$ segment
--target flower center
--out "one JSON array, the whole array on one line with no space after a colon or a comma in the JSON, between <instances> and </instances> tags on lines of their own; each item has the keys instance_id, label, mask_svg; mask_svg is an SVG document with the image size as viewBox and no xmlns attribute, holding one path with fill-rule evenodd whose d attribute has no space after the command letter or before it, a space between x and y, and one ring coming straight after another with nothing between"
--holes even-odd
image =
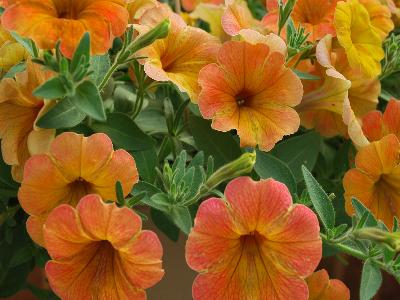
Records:
<instances>
[{"instance_id":1,"label":"flower center","mask_svg":"<svg viewBox=\"0 0 400 300\"><path fill-rule=\"evenodd\" d=\"M69 190L69 198L70 200L68 204L75 206L77 205L79 201L82 197L92 193L92 184L84 180L83 178L79 177L74 181L68 184Z\"/></svg>"},{"instance_id":2,"label":"flower center","mask_svg":"<svg viewBox=\"0 0 400 300\"><path fill-rule=\"evenodd\" d=\"M396 208L395 203L397 202L398 194L398 187L400 184L400 177L395 176L386 174L382 174L379 179L375 184L375 190L377 201L383 201L382 204L387 203L388 207L393 214L396 214Z\"/></svg>"},{"instance_id":3,"label":"flower center","mask_svg":"<svg viewBox=\"0 0 400 300\"><path fill-rule=\"evenodd\" d=\"M240 237L240 241L242 246L242 250L248 257L251 256L261 256L259 247L260 245L259 244L263 238L263 236L256 231L253 231L246 235L244 235Z\"/></svg>"},{"instance_id":4,"label":"flower center","mask_svg":"<svg viewBox=\"0 0 400 300\"><path fill-rule=\"evenodd\" d=\"M77 1L71 0L64 0L62 1L53 1L57 12L58 18L65 19L70 19L74 20L78 19L79 15L81 11L81 5L78 3L74 3Z\"/></svg>"},{"instance_id":5,"label":"flower center","mask_svg":"<svg viewBox=\"0 0 400 300\"><path fill-rule=\"evenodd\" d=\"M329 9L330 3L325 3L321 8L321 3L315 2L316 5L312 5L314 1L307 0L309 1L303 1L296 3L292 16L294 21L300 23L306 23L314 25L321 24L324 19L326 14Z\"/></svg>"},{"instance_id":6,"label":"flower center","mask_svg":"<svg viewBox=\"0 0 400 300\"><path fill-rule=\"evenodd\" d=\"M236 98L236 102L239 107L247 105L246 104L247 100L249 97L247 91L242 91L240 94L236 95L235 100Z\"/></svg>"}]
</instances>

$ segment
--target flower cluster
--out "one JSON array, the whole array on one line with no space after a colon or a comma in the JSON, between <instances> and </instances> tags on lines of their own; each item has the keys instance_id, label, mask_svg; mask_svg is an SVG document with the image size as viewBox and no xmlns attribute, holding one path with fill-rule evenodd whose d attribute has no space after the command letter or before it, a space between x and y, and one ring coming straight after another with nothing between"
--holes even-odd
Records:
<instances>
[{"instance_id":1,"label":"flower cluster","mask_svg":"<svg viewBox=\"0 0 400 300\"><path fill-rule=\"evenodd\" d=\"M0 246L7 245L10 257L0 258L0 298L19 291L2 292L4 282L25 262L29 273L41 254L48 257L43 265L50 292L63 299L147 299L147 291L164 277L162 241L155 231L144 229L154 225L172 240L178 240L180 230L187 235L185 254L187 265L197 273L192 289L193 299L277 300L282 299L350 299L350 291L340 279L330 279L327 270L316 271L324 255L334 249L365 261L360 293L366 300L374 296L364 277L379 279L380 268L400 279L398 236L400 212L400 99L400 45L400 2L392 0L267 0L263 2L238 0L188 0L163 2L154 0L0 0L0 131L1 147L0 176ZM29 245L13 256L20 242L17 232ZM344 204L323 190L340 191ZM17 287L28 286L34 293L38 290L23 282Z\"/></svg>"}]
</instances>

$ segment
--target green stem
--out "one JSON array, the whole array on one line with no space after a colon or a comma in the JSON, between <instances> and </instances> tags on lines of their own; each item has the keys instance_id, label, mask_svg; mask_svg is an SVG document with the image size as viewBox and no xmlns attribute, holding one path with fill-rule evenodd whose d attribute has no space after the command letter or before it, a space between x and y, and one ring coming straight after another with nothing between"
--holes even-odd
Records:
<instances>
[{"instance_id":1,"label":"green stem","mask_svg":"<svg viewBox=\"0 0 400 300\"><path fill-rule=\"evenodd\" d=\"M111 77L118 68L120 65L119 61L117 60L116 60L111 67L107 72L105 76L97 88L101 91L104 89Z\"/></svg>"}]
</instances>

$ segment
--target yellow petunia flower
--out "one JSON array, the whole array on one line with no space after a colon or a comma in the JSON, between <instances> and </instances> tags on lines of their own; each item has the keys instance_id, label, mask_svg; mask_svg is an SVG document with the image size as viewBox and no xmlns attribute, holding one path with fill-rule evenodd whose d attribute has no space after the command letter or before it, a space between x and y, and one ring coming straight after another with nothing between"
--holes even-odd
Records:
<instances>
[{"instance_id":1,"label":"yellow petunia flower","mask_svg":"<svg viewBox=\"0 0 400 300\"><path fill-rule=\"evenodd\" d=\"M381 72L381 67L380 62L384 56L381 37L371 23L367 9L357 0L348 0L347 2L339 1L336 8L334 22L337 34L337 37L341 46L345 49L348 60L351 67L356 70L359 70L367 76L372 78L378 76Z\"/></svg>"}]
</instances>

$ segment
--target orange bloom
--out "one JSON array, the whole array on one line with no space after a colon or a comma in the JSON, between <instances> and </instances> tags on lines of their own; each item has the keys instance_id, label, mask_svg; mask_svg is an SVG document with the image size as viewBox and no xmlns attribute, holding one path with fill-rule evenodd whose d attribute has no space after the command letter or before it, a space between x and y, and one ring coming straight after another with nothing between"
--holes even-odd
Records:
<instances>
[{"instance_id":1,"label":"orange bloom","mask_svg":"<svg viewBox=\"0 0 400 300\"><path fill-rule=\"evenodd\" d=\"M51 145L49 153L45 154L32 156L27 162L25 166L23 182L19 191L18 196L21 206L30 216L27 222L27 230L33 240L38 244L43 245L42 227L49 213L57 206L64 203L75 206L82 197L91 193L99 194L105 200L116 200L115 183L121 181L125 197L131 191L132 187L138 180L138 175L134 159L129 153L121 149L114 152L111 140L104 134L95 134L89 137L68 132L57 136Z\"/></svg>"},{"instance_id":2,"label":"orange bloom","mask_svg":"<svg viewBox=\"0 0 400 300\"><path fill-rule=\"evenodd\" d=\"M356 168L350 170L344 175L343 184L345 191L346 211L350 216L355 212L351 204L351 199L354 197L363 203L377 218L385 223L388 228L392 228L394 216L400 218L400 196L399 192L400 186L400 145L399 141L395 135L390 134L378 141L370 144L360 149L356 156L355 160Z\"/></svg>"},{"instance_id":3,"label":"orange bloom","mask_svg":"<svg viewBox=\"0 0 400 300\"><path fill-rule=\"evenodd\" d=\"M386 6L382 4L380 0L358 0L367 10L370 16L370 20L372 25L381 37L383 41L393 29L395 25L391 19L391 13L390 9Z\"/></svg>"},{"instance_id":4,"label":"orange bloom","mask_svg":"<svg viewBox=\"0 0 400 300\"><path fill-rule=\"evenodd\" d=\"M292 205L292 201L289 191L285 185L272 179L264 180L257 182L248 177L241 177L230 182L227 186L225 192L226 200L215 198L208 199L200 205L194 227L189 235L186 247L186 260L190 267L200 273L194 281L192 292L194 300L213 299L295 299L302 300L308 299L308 289L304 278L312 274L321 259L322 251L322 245L319 235L319 225L316 215L308 208L302 205Z\"/></svg>"},{"instance_id":5,"label":"orange bloom","mask_svg":"<svg viewBox=\"0 0 400 300\"><path fill-rule=\"evenodd\" d=\"M246 1L240 0L225 0L226 8L221 20L222 26L224 30L228 35L233 36L237 35L241 29L251 29L256 30L262 33L266 33L267 29L262 24L260 21L254 18L248 6Z\"/></svg>"},{"instance_id":6,"label":"orange bloom","mask_svg":"<svg viewBox=\"0 0 400 300\"><path fill-rule=\"evenodd\" d=\"M196 103L199 91L198 80L198 74L202 67L210 63L215 62L217 53L220 46L218 39L201 29L186 25L182 18L177 15L157 7L147 11L143 16L141 20L141 24L150 27L156 25L157 22L162 20L162 18L169 17L171 21L171 27L168 35L165 39L158 40L148 47L140 51L138 55L141 57L147 57L144 60L144 69L147 75L154 80L159 81L170 81L176 85L182 92L186 92L192 101Z\"/></svg>"},{"instance_id":7,"label":"orange bloom","mask_svg":"<svg viewBox=\"0 0 400 300\"><path fill-rule=\"evenodd\" d=\"M220 131L228 131L236 128L242 147L259 145L260 149L267 151L271 150L278 141L282 139L284 135L292 134L298 130L300 123L299 116L292 107L297 105L301 100L303 91L300 79L289 69L285 67L285 55L281 52L270 50L277 49L276 45L269 45L262 43L254 45L244 41L230 41L223 45L218 55L218 63L209 65L203 68L199 75L199 83L202 89L199 98L199 108L204 118L213 120L212 127Z\"/></svg>"},{"instance_id":8,"label":"orange bloom","mask_svg":"<svg viewBox=\"0 0 400 300\"><path fill-rule=\"evenodd\" d=\"M127 5L127 9L129 13L129 22L133 24L135 24L139 22L144 13L148 10L158 6L160 3L156 0L134 0Z\"/></svg>"},{"instance_id":9,"label":"orange bloom","mask_svg":"<svg viewBox=\"0 0 400 300\"><path fill-rule=\"evenodd\" d=\"M44 226L45 244L52 259L46 265L45 269L51 288L57 295L66 300L85 299L111 300L116 299L147 299L145 290L160 281L164 274L161 264L162 252L162 246L157 236L153 231L141 231L142 222L140 217L132 210L126 207L119 208L114 204L105 204L98 195L88 195L81 200L75 209L68 205L61 205L51 212Z\"/></svg>"},{"instance_id":10,"label":"orange bloom","mask_svg":"<svg viewBox=\"0 0 400 300\"><path fill-rule=\"evenodd\" d=\"M0 128L1 148L4 161L8 164L12 166L12 173L14 180L21 182L25 161L33 154L44 152L48 149L50 143L53 139L55 134L55 130L45 129L40 129L35 126L36 121L41 114L47 109L47 105L43 99L39 99L33 96L32 92L49 78L49 74L44 72L41 67L28 61L26 70L15 75L15 79L9 78L4 78L0 83Z\"/></svg>"},{"instance_id":11,"label":"orange bloom","mask_svg":"<svg viewBox=\"0 0 400 300\"><path fill-rule=\"evenodd\" d=\"M209 4L219 5L224 3L224 0L182 0L182 5L185 10L186 11L190 12L194 10L198 5L202 3Z\"/></svg>"},{"instance_id":12,"label":"orange bloom","mask_svg":"<svg viewBox=\"0 0 400 300\"><path fill-rule=\"evenodd\" d=\"M388 104L384 113L377 111L373 111L363 117L362 122L362 127L363 131L367 138L371 141L377 141L389 134L394 133L400 140L400 101L393 99L391 99Z\"/></svg>"},{"instance_id":13,"label":"orange bloom","mask_svg":"<svg viewBox=\"0 0 400 300\"><path fill-rule=\"evenodd\" d=\"M302 102L297 108L301 114L302 125L308 128L315 128L323 135L328 137L338 135L347 136L347 127L342 120L344 100L348 98L356 116L361 117L370 111L374 110L378 102L378 97L380 93L380 84L378 79L367 79L363 74L352 69L348 64L345 52L342 48L332 48L332 36L328 35L318 43L316 51L317 62L313 65L302 63L307 66L303 71L311 73L321 78L321 80L315 81L305 80L303 82L305 93Z\"/></svg>"},{"instance_id":14,"label":"orange bloom","mask_svg":"<svg viewBox=\"0 0 400 300\"><path fill-rule=\"evenodd\" d=\"M326 270L322 269L314 273L306 279L307 281L309 292L309 300L350 300L350 291L342 281L335 279L329 279L329 276Z\"/></svg>"},{"instance_id":15,"label":"orange bloom","mask_svg":"<svg viewBox=\"0 0 400 300\"><path fill-rule=\"evenodd\" d=\"M336 35L336 33L333 22L334 11L338 0L298 0L295 5L291 17L296 26L300 24L305 28L306 32L310 32L309 40L314 41L319 40L327 34ZM278 0L266 0L268 12L266 16L264 17L263 22L267 27L275 32L278 30L278 21L279 19Z\"/></svg>"},{"instance_id":16,"label":"orange bloom","mask_svg":"<svg viewBox=\"0 0 400 300\"><path fill-rule=\"evenodd\" d=\"M89 32L91 36L91 49L93 54L103 54L111 47L114 37L122 35L125 30L128 23L128 12L125 7L125 0L72 0L68 1L62 0L11 0L6 7L5 11L1 17L2 23L6 29L18 32L19 34L27 37L33 39L40 48L45 49L53 49L58 41L61 41L60 49L67 58L72 56L81 38L85 32Z\"/></svg>"}]
</instances>

